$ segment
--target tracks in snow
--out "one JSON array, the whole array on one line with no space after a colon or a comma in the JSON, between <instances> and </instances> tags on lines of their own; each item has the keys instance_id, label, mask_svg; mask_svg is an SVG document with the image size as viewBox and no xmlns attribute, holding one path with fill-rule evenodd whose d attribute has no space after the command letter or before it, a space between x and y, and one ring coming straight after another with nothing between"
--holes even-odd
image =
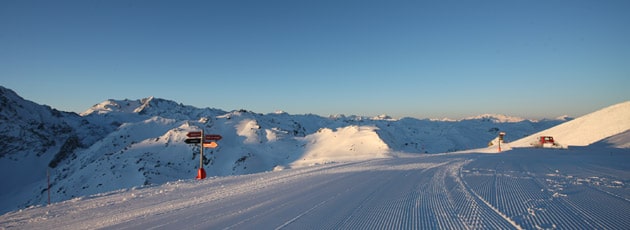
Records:
<instances>
[{"instance_id":1,"label":"tracks in snow","mask_svg":"<svg viewBox=\"0 0 630 230\"><path fill-rule=\"evenodd\" d=\"M40 208L34 208L4 215L0 219L0 228L15 226L31 229L71 228L76 229L104 228L109 229L170 229L174 228L197 229L394 229L572 229L630 229L630 219L624 217L630 211L630 191L627 186L630 171L626 164L610 164L612 155L605 155L606 159L575 156L561 152L557 157L530 152L515 151L505 154L493 155L459 154L425 155L417 157L381 159L351 163L323 165L314 167L248 175L210 179L202 181L180 181L154 187L115 192L98 196L78 199ZM628 162L630 158L621 154L611 162Z\"/></svg>"},{"instance_id":2,"label":"tracks in snow","mask_svg":"<svg viewBox=\"0 0 630 230\"><path fill-rule=\"evenodd\" d=\"M452 157L446 160L442 157L433 157L376 161L359 174L362 182L355 180L348 184L349 188L341 193L331 194L330 198L298 214L279 227L301 228L340 229L352 228L362 229L519 229L520 227L466 186L459 173L461 167L469 161L465 158ZM347 216L342 218L326 215L327 210L336 209ZM314 225L309 218L319 215L326 216L317 220L325 222Z\"/></svg>"},{"instance_id":3,"label":"tracks in snow","mask_svg":"<svg viewBox=\"0 0 630 230\"><path fill-rule=\"evenodd\" d=\"M542 155L536 152L527 152L527 155L509 154L483 157L461 168L461 177L473 193L475 193L492 207L519 226L526 229L628 229L630 225L630 219L623 217L626 213L630 212L630 202L624 198L628 196L629 191L623 183L623 178L628 178L629 173L622 170L625 166L618 168L600 160L601 157L611 157L604 155L591 155L581 156L577 154L568 155L561 152L555 155L548 154ZM610 172L620 173L615 175Z\"/></svg>"}]
</instances>

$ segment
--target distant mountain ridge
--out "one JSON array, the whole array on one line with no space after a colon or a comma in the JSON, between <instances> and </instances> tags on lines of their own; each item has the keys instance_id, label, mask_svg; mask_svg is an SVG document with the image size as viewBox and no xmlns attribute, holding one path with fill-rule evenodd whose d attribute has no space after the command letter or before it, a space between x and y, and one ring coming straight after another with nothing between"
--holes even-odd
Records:
<instances>
[{"instance_id":1,"label":"distant mountain ridge","mask_svg":"<svg viewBox=\"0 0 630 230\"><path fill-rule=\"evenodd\" d=\"M153 97L137 100L107 100L97 104L80 114L59 111L24 99L11 90L0 86L0 168L0 172L13 176L0 179L7 189L0 191L0 213L22 207L45 203L48 190L46 186L46 170L51 174L51 198L53 202L115 190L163 183L176 180L194 178L199 162L198 148L184 143L187 132L200 130L224 136L217 149L207 149L202 161L210 177L253 173L339 161L380 157L386 157L393 152L422 153L441 153L483 147L501 131L508 132L507 138L513 140L562 123L558 120L506 122L497 122L493 119L484 118L455 121L439 121L411 118L393 119L386 115L367 117L341 115L325 117L310 114L293 115L282 112L262 114L245 110L225 111L218 109L193 107L172 101Z\"/></svg>"},{"instance_id":2,"label":"distant mountain ridge","mask_svg":"<svg viewBox=\"0 0 630 230\"><path fill-rule=\"evenodd\" d=\"M469 117L462 120L478 120L480 119L485 120L483 119L488 120L498 123L519 122L525 121L526 119L519 117L509 116L501 114L483 114L477 116Z\"/></svg>"}]
</instances>

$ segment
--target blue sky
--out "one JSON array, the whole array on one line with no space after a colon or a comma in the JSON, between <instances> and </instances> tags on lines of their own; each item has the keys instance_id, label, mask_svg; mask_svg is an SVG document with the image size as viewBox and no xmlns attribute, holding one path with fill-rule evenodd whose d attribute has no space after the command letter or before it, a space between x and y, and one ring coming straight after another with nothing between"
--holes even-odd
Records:
<instances>
[{"instance_id":1,"label":"blue sky","mask_svg":"<svg viewBox=\"0 0 630 230\"><path fill-rule=\"evenodd\" d=\"M21 1L0 0L0 85L13 89L24 98L62 110L80 112L106 99L138 99L150 96L168 99L202 108L209 107L227 110L244 109L265 113L282 110L292 114L350 114L370 116L386 114L396 117L439 118L460 118L486 113L498 113L529 118L551 118L562 115L579 116L630 98L630 1L342 1L273 0L262 1Z\"/></svg>"}]
</instances>

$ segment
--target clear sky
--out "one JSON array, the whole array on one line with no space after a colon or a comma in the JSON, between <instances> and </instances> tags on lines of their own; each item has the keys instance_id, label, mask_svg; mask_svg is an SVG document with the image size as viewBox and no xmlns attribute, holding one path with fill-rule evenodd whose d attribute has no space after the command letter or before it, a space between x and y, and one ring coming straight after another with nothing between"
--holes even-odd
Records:
<instances>
[{"instance_id":1,"label":"clear sky","mask_svg":"<svg viewBox=\"0 0 630 230\"><path fill-rule=\"evenodd\" d=\"M65 111L81 112L107 99L138 99L153 96L203 108L208 107L228 110L245 109L260 113L268 113L280 110L293 114L311 113L325 116L337 114L372 116L386 113L394 117L439 118L460 118L487 113L498 113L529 118L551 118L562 115L579 116L616 103L630 100L630 1L560 0L523 1L511 0L436 1L308 0L195 1L117 0L44 1L2 0L0 4L0 85L14 90L24 98Z\"/></svg>"}]
</instances>

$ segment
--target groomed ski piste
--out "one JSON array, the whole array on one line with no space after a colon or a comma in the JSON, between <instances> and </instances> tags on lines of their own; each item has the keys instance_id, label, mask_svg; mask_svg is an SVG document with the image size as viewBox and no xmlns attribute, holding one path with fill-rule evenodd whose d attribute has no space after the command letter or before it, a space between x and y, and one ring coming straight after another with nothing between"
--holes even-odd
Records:
<instances>
[{"instance_id":1,"label":"groomed ski piste","mask_svg":"<svg viewBox=\"0 0 630 230\"><path fill-rule=\"evenodd\" d=\"M79 198L46 206L29 208L0 216L0 226L4 229L175 229L431 229L629 229L630 195L628 188L630 154L627 149L600 148L592 147L569 150L517 149L501 154L457 153L417 156L401 155L397 157L328 164L256 174L170 182L160 186L128 189Z\"/></svg>"},{"instance_id":2,"label":"groomed ski piste","mask_svg":"<svg viewBox=\"0 0 630 230\"><path fill-rule=\"evenodd\" d=\"M630 130L630 101L600 110L547 130L568 148L562 149L530 148L525 143L537 134L504 145L501 153L495 146L459 152L436 154L415 154L395 152L383 152L383 144L377 143L370 148L361 149L362 154L354 160L347 153L338 161L333 157L338 150L326 131L312 137L318 142L329 141L329 148L319 146L311 151L310 160L325 156L324 164L296 164L289 168L255 174L213 177L202 180L178 180L154 186L137 187L77 198L48 205L35 206L10 212L0 216L0 229L348 229L630 229L630 191L627 185L630 181ZM359 127L351 133L362 134L356 137L371 141L373 136L360 131L370 131Z\"/></svg>"}]
</instances>

